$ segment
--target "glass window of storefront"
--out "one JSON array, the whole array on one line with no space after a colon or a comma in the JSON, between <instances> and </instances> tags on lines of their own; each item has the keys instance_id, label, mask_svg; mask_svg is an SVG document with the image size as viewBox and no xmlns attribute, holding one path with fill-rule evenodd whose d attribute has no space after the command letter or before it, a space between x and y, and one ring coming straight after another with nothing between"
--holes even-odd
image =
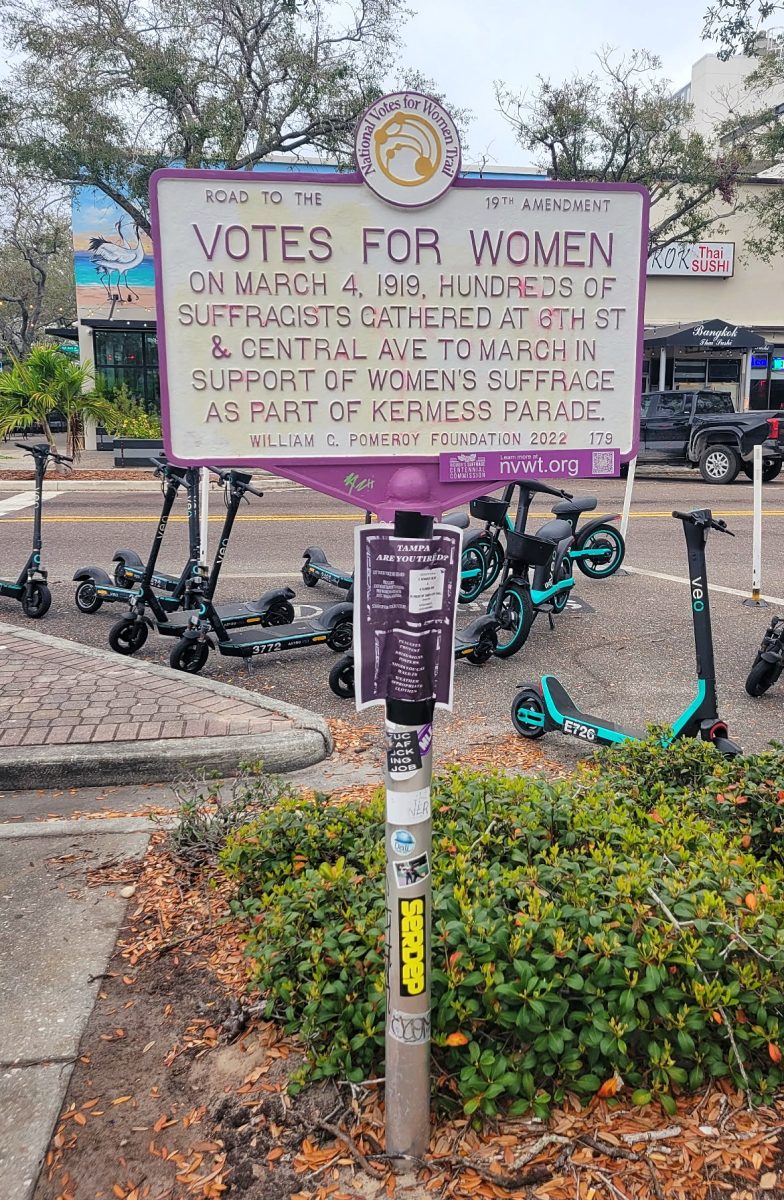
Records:
<instances>
[{"instance_id":1,"label":"glass window of storefront","mask_svg":"<svg viewBox=\"0 0 784 1200\"><path fill-rule=\"evenodd\" d=\"M160 412L160 393L157 338L156 333L141 330L99 329L93 330L96 374L106 387L113 389L124 384L132 395L142 400L149 411Z\"/></svg>"}]
</instances>

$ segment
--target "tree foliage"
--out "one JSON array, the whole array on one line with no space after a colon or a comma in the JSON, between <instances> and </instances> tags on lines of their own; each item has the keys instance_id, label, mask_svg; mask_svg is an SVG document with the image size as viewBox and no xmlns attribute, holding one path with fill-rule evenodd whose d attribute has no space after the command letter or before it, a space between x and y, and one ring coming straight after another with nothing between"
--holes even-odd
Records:
<instances>
[{"instance_id":1,"label":"tree foliage","mask_svg":"<svg viewBox=\"0 0 784 1200\"><path fill-rule=\"evenodd\" d=\"M532 93L514 91L502 83L496 83L496 98L502 115L512 127L523 149L536 155L537 164L556 179L607 182L636 182L649 188L653 208L650 235L650 249L680 240L699 241L709 228L721 225L713 202L718 198L730 208L734 202L736 185L744 162L741 152L716 153L700 135L688 131L689 104L672 92L669 82L660 76L660 60L644 50L619 58L606 48L598 55L599 71L584 75L577 74L558 84L541 77Z\"/></svg>"},{"instance_id":2,"label":"tree foliage","mask_svg":"<svg viewBox=\"0 0 784 1200\"><path fill-rule=\"evenodd\" d=\"M0 0L7 44L15 56L6 90L0 97L0 137L20 161L57 179L79 179L99 187L149 233L147 195L150 172L173 161L192 167L250 168L274 152L312 151L341 156L361 108L380 94L380 82L393 61L399 27L407 15L403 0L360 0L350 7L339 0L53 0Z\"/></svg>"},{"instance_id":3,"label":"tree foliage","mask_svg":"<svg viewBox=\"0 0 784 1200\"><path fill-rule=\"evenodd\" d=\"M0 345L17 357L26 357L34 343L40 340L45 324L62 316L72 317L75 306L70 224L66 203L61 190L54 190L39 178L33 179L20 174L7 162L0 162Z\"/></svg>"},{"instance_id":4,"label":"tree foliage","mask_svg":"<svg viewBox=\"0 0 784 1200\"><path fill-rule=\"evenodd\" d=\"M771 0L717 0L706 10L703 34L705 38L720 42L719 58L726 59L739 51L750 55L754 53L756 40L764 22L776 13L784 10L784 4Z\"/></svg>"},{"instance_id":5,"label":"tree foliage","mask_svg":"<svg viewBox=\"0 0 784 1200\"><path fill-rule=\"evenodd\" d=\"M84 448L84 420L104 421L112 415L112 406L104 397L89 389L91 376L89 364L80 364L67 359L56 347L49 345L35 345L24 361L15 358L11 369L0 373L0 435L40 425L50 445L54 447L55 443L49 420L52 413L57 412L64 416L66 423L67 453L76 460Z\"/></svg>"}]
</instances>

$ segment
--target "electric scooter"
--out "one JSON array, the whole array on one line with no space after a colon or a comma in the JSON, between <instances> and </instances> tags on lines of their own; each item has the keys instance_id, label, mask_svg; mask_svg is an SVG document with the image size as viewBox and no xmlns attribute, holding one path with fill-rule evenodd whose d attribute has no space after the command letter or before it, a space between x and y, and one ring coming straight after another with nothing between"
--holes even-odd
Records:
<instances>
[{"instance_id":1,"label":"electric scooter","mask_svg":"<svg viewBox=\"0 0 784 1200\"><path fill-rule=\"evenodd\" d=\"M589 520L578 529L580 514L596 509L597 501L595 497L583 496L564 500L552 507L551 511L559 518L570 523L575 542L569 551L569 558L586 575L592 578L607 578L616 573L623 561L625 553L625 543L621 533L608 523L620 518L618 513ZM486 519L484 529L472 532L464 541L461 562L461 587L459 598L461 603L471 602L494 583L502 567L504 555L500 535L515 527L508 510L517 483L511 483L505 490L502 500L495 502L506 507L496 511L503 518L498 522ZM482 568L484 562L484 578Z\"/></svg>"},{"instance_id":2,"label":"electric scooter","mask_svg":"<svg viewBox=\"0 0 784 1200\"><path fill-rule=\"evenodd\" d=\"M29 446L15 442L16 447L33 456L35 465L35 496L33 508L33 541L32 550L16 581L0 579L0 595L19 601L26 616L32 619L40 619L47 613L51 605L52 597L48 585L48 571L41 566L42 543L42 511L44 474L50 461L71 464L72 458L59 454L46 443Z\"/></svg>"},{"instance_id":3,"label":"electric scooter","mask_svg":"<svg viewBox=\"0 0 784 1200\"><path fill-rule=\"evenodd\" d=\"M334 566L328 561L326 554L320 546L307 546L303 554L303 564L301 570L303 582L307 588L315 587L320 580L330 584L339 589L349 591L353 581L353 573ZM365 512L365 524L370 524L372 515L370 511Z\"/></svg>"},{"instance_id":4,"label":"electric scooter","mask_svg":"<svg viewBox=\"0 0 784 1200\"><path fill-rule=\"evenodd\" d=\"M252 625L270 626L287 624L294 620L294 610L290 602L295 593L289 587L270 590L254 601L238 602L216 608L213 601L230 536L239 506L248 492L260 497L264 494L251 486L249 473L232 470L225 471L208 468L218 475L225 488L226 502L226 515L211 571L206 580L200 577L198 594L194 596L192 587L189 603L179 606L183 611L169 612L149 587L134 593L129 614L116 623L110 631L109 644L116 652L127 655L135 653L147 639L148 628L153 627L163 635L181 637L189 625L193 610L198 610L210 621L219 620L226 629L241 628ZM146 607L151 609L152 619L146 615Z\"/></svg>"},{"instance_id":5,"label":"electric scooter","mask_svg":"<svg viewBox=\"0 0 784 1200\"><path fill-rule=\"evenodd\" d=\"M525 534L529 510L534 494L548 494L571 500L570 494L540 482L532 480L515 484L519 489L519 501L513 528L506 532L506 546L498 588L489 600L487 612L498 618L498 644L494 653L501 658L510 657L522 647L527 639L536 616L540 612L547 612L552 628L552 614L563 612L574 583L571 560L567 554L575 542L569 522L556 519L549 521L533 535ZM471 513L479 519L499 526L504 523L508 501L485 496L471 502Z\"/></svg>"},{"instance_id":6,"label":"electric scooter","mask_svg":"<svg viewBox=\"0 0 784 1200\"><path fill-rule=\"evenodd\" d=\"M498 621L493 617L485 614L477 618L463 629L456 632L454 653L456 661L464 660L474 665L483 665L493 656L497 642ZM329 685L334 695L342 699L353 699L355 695L354 660L354 652L348 652L333 666L329 676Z\"/></svg>"},{"instance_id":7,"label":"electric scooter","mask_svg":"<svg viewBox=\"0 0 784 1200\"><path fill-rule=\"evenodd\" d=\"M353 574L336 567L329 562L323 549L318 546L309 546L303 553L304 562L301 571L304 584L310 588L314 587L320 579L342 590L349 590L353 580ZM470 523L467 514L456 512L445 517L443 523L462 529L467 529ZM370 524L371 512L366 512L365 524Z\"/></svg>"},{"instance_id":8,"label":"electric scooter","mask_svg":"<svg viewBox=\"0 0 784 1200\"><path fill-rule=\"evenodd\" d=\"M189 539L190 545L189 562L179 577L157 570L150 584L161 592L181 593L183 575L191 570L194 562L198 563L199 543L198 515L199 507L198 469L194 468L193 477L186 478L189 524ZM104 600L122 599L127 597L129 589L137 582L141 581L145 571L145 564L135 550L127 548L120 548L115 551L112 561L116 564L113 577L114 584L121 589L125 589L125 596L103 596ZM190 523L191 514L196 520L196 536L194 540ZM81 606L77 589L76 602L81 611L96 611L96 609L86 609ZM159 463L165 456L161 455L152 462ZM101 578L101 583L104 587L107 579ZM154 474L159 475L157 467ZM177 603L174 608L181 607Z\"/></svg>"},{"instance_id":9,"label":"electric scooter","mask_svg":"<svg viewBox=\"0 0 784 1200\"><path fill-rule=\"evenodd\" d=\"M154 459L156 477L161 479L164 498L161 516L150 551L156 563L168 520L167 489L170 484L177 490L181 485L186 488L189 540L189 557L180 575L175 581L173 576L154 570L148 586L167 593L158 597L161 608L168 613L183 608L186 594L195 574L199 573L200 541L199 516L199 468L175 468L168 465L164 456ZM142 564L142 573L137 577L116 568L113 580L103 568L95 566L83 567L76 571L73 578L77 583L74 600L78 609L85 614L97 612L104 604L123 601L133 603L138 593L130 586L134 579L144 580L146 564Z\"/></svg>"},{"instance_id":10,"label":"electric scooter","mask_svg":"<svg viewBox=\"0 0 784 1200\"><path fill-rule=\"evenodd\" d=\"M697 668L697 695L672 725L672 734L666 744L680 737L696 737L712 743L724 756L734 757L742 753L741 747L729 739L727 726L718 714L713 646L710 617L705 548L710 529L733 536L723 520L714 520L709 509L676 512L671 515L682 522L688 551L692 614ZM556 677L545 674L537 685L526 685L515 696L512 706L512 722L516 731L523 737L536 739L551 731L558 731L591 744L610 745L643 738L644 734L582 712Z\"/></svg>"},{"instance_id":11,"label":"electric scooter","mask_svg":"<svg viewBox=\"0 0 784 1200\"><path fill-rule=\"evenodd\" d=\"M776 683L784 669L784 618L774 616L764 636L745 684L746 692L754 698L759 698Z\"/></svg>"}]
</instances>

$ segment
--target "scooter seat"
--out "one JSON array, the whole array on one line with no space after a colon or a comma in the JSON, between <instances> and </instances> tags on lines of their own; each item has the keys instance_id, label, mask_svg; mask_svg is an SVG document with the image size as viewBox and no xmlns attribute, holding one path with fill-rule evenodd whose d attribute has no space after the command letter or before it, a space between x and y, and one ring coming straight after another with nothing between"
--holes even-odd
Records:
<instances>
[{"instance_id":1,"label":"scooter seat","mask_svg":"<svg viewBox=\"0 0 784 1200\"><path fill-rule=\"evenodd\" d=\"M547 522L540 528L536 530L535 536L540 539L557 543L564 539L573 537L573 531L571 525L566 521L558 519L554 519Z\"/></svg>"},{"instance_id":2,"label":"scooter seat","mask_svg":"<svg viewBox=\"0 0 784 1200\"><path fill-rule=\"evenodd\" d=\"M572 499L559 502L552 506L551 511L555 514L562 517L576 515L595 510L598 502L596 497L586 496L580 496Z\"/></svg>"}]
</instances>

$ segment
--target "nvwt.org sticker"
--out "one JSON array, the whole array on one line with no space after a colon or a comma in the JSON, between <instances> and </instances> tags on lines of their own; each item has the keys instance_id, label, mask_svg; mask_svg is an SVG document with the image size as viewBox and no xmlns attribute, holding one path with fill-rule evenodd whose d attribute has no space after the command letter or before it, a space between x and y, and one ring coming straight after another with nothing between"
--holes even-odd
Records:
<instances>
[{"instance_id":1,"label":"nvwt.org sticker","mask_svg":"<svg viewBox=\"0 0 784 1200\"><path fill-rule=\"evenodd\" d=\"M413 834L409 830L402 829L396 831L392 834L391 843L393 853L399 856L404 857L410 854L416 848L416 840Z\"/></svg>"}]
</instances>

